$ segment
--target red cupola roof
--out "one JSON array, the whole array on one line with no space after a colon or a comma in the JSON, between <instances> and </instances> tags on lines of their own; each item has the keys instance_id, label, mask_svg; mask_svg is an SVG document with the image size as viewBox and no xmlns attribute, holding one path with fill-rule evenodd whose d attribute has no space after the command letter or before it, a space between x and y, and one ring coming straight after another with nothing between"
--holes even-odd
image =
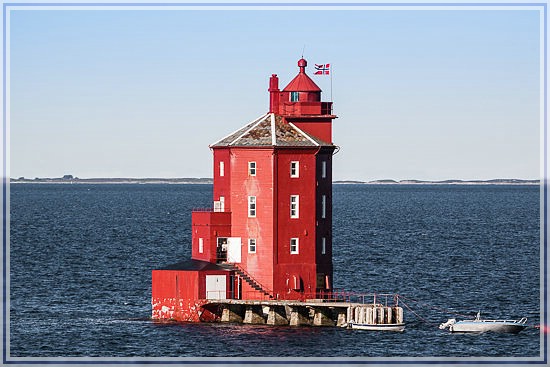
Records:
<instances>
[{"instance_id":1,"label":"red cupola roof","mask_svg":"<svg viewBox=\"0 0 550 367\"><path fill-rule=\"evenodd\" d=\"M283 92L321 92L321 90L314 82L305 72L305 68L307 67L307 61L303 58L298 61L298 66L300 69L299 73L283 90Z\"/></svg>"}]
</instances>

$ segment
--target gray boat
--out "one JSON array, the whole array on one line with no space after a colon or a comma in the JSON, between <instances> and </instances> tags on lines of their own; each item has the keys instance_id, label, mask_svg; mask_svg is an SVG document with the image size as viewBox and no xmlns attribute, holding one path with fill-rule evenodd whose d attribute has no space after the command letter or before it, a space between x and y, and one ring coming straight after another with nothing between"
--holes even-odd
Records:
<instances>
[{"instance_id":1,"label":"gray boat","mask_svg":"<svg viewBox=\"0 0 550 367\"><path fill-rule=\"evenodd\" d=\"M526 317L516 320L485 320L480 318L480 313L478 313L476 318L472 320L457 321L456 319L450 319L445 323L441 324L438 328L443 329L448 328L451 333L482 333L486 332L509 333L517 334L527 327L526 323L527 319Z\"/></svg>"}]
</instances>

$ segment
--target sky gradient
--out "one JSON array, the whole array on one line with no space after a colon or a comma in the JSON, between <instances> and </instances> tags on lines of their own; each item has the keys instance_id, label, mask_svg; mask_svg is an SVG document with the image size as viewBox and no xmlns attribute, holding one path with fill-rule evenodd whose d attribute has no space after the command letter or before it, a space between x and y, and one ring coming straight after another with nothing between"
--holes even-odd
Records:
<instances>
[{"instance_id":1,"label":"sky gradient","mask_svg":"<svg viewBox=\"0 0 550 367\"><path fill-rule=\"evenodd\" d=\"M314 63L332 63L332 98L337 118L334 122L334 142L341 148L334 158L334 180L418 179L425 180L514 178L531 179L540 178L540 12L533 10L420 10L300 10L202 11L180 10L15 10L10 13L10 177L59 177L69 173L82 178L103 177L212 177L212 157L208 145L268 111L268 78L273 73L279 74L281 89L298 73L297 62L305 45L304 57L309 61L308 73L323 90L323 100L331 100L331 77L312 75Z\"/></svg>"}]
</instances>

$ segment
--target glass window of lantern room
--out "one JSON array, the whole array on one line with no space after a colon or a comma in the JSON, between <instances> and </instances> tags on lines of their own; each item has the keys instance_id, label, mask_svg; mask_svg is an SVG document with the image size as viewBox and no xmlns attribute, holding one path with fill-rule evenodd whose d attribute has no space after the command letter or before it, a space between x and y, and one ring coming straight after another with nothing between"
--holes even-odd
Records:
<instances>
[{"instance_id":1,"label":"glass window of lantern room","mask_svg":"<svg viewBox=\"0 0 550 367\"><path fill-rule=\"evenodd\" d=\"M256 239L254 239L250 238L248 241L248 253L256 253Z\"/></svg>"},{"instance_id":2,"label":"glass window of lantern room","mask_svg":"<svg viewBox=\"0 0 550 367\"><path fill-rule=\"evenodd\" d=\"M291 238L290 241L290 253L293 254L298 254L299 252L299 239L297 238Z\"/></svg>"},{"instance_id":3,"label":"glass window of lantern room","mask_svg":"<svg viewBox=\"0 0 550 367\"><path fill-rule=\"evenodd\" d=\"M298 178L299 176L299 162L297 161L291 161L290 168L290 177L293 178Z\"/></svg>"},{"instance_id":4,"label":"glass window of lantern room","mask_svg":"<svg viewBox=\"0 0 550 367\"><path fill-rule=\"evenodd\" d=\"M291 102L298 102L299 100L299 92L291 92L290 99L291 97Z\"/></svg>"},{"instance_id":5,"label":"glass window of lantern room","mask_svg":"<svg viewBox=\"0 0 550 367\"><path fill-rule=\"evenodd\" d=\"M252 176L256 176L256 162L248 162L249 168L249 175Z\"/></svg>"}]
</instances>

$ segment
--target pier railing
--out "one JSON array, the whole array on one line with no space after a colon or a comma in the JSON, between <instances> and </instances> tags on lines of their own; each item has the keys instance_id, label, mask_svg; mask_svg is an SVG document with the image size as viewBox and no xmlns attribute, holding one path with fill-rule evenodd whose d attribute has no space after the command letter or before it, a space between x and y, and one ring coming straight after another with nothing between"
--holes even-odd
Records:
<instances>
[{"instance_id":1,"label":"pier railing","mask_svg":"<svg viewBox=\"0 0 550 367\"><path fill-rule=\"evenodd\" d=\"M340 302L364 304L373 304L382 306L399 305L399 294L383 293L361 293L335 289L331 291L301 292L292 290L286 293L274 293L271 297L267 295L258 297L258 292L252 291L242 293L242 299L258 299L267 301L272 300L283 300L288 301L292 300L304 302L321 302L325 303L336 302Z\"/></svg>"}]
</instances>

